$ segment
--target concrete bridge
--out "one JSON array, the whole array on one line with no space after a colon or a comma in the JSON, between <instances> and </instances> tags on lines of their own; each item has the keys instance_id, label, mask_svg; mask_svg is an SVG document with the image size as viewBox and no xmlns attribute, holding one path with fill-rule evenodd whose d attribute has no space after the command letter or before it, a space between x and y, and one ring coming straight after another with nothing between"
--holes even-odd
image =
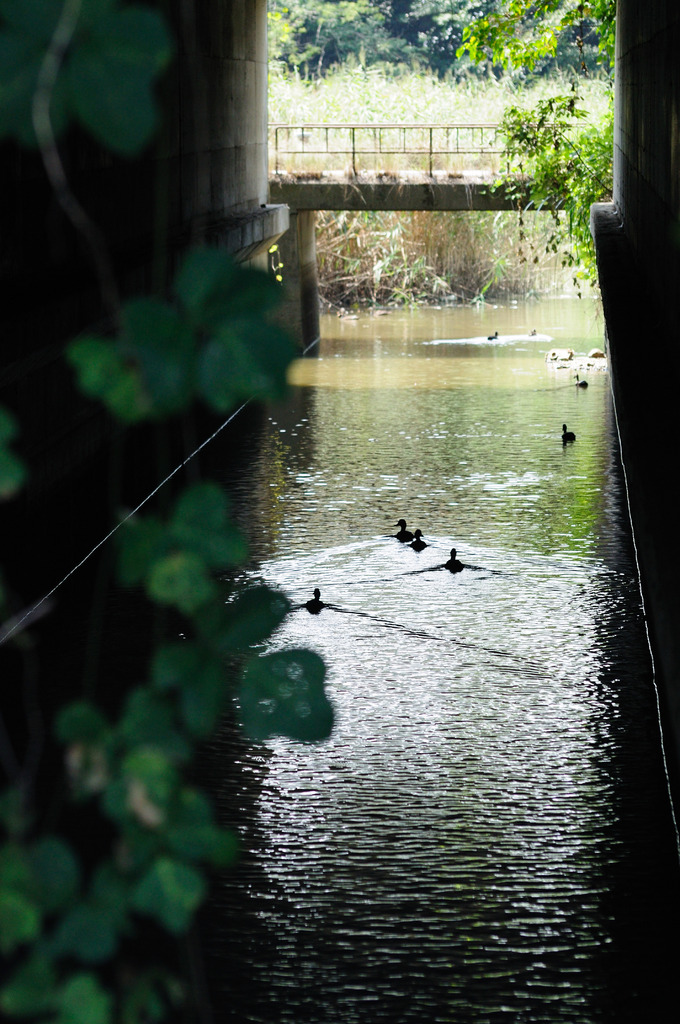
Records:
<instances>
[{"instance_id":1,"label":"concrete bridge","mask_svg":"<svg viewBox=\"0 0 680 1024\"><path fill-rule=\"evenodd\" d=\"M504 140L498 123L297 123L274 123L269 126L270 181L270 201L284 203L296 210L384 210L491 211L515 209L525 191L519 182L511 187L496 186L503 164L507 165Z\"/></svg>"},{"instance_id":2,"label":"concrete bridge","mask_svg":"<svg viewBox=\"0 0 680 1024\"><path fill-rule=\"evenodd\" d=\"M527 185L518 179L507 185L497 185L503 164L507 165L504 140L498 123L390 123L370 124L348 123L276 123L269 125L270 203L288 206L290 213L290 229L279 242L289 290L287 321L295 323L304 346L313 342L319 335L319 308L315 238L315 215L317 210L454 212L514 210L528 201Z\"/></svg>"}]
</instances>

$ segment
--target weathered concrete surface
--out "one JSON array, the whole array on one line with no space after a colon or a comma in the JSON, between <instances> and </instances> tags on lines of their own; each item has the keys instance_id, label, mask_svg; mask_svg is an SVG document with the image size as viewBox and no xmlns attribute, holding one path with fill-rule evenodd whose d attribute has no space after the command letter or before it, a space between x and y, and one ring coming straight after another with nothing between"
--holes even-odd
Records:
<instances>
[{"instance_id":1,"label":"weathered concrete surface","mask_svg":"<svg viewBox=\"0 0 680 1024\"><path fill-rule=\"evenodd\" d=\"M314 232L314 212L319 210L380 211L413 211L444 212L516 210L522 193L516 185L506 192L493 186L491 176L477 175L453 179L445 178L420 180L376 181L360 177L350 180L343 177L326 176L316 181L277 176L270 179L270 201L290 207L291 229L279 242L284 265L283 275L286 289L285 321L306 348L319 337L319 304Z\"/></svg>"},{"instance_id":2,"label":"weathered concrete surface","mask_svg":"<svg viewBox=\"0 0 680 1024\"><path fill-rule=\"evenodd\" d=\"M680 7L676 0L652 0L641 6L637 0L619 0L617 20L614 204L593 208L592 229L596 244L618 428L644 599L675 781L676 800L680 791L680 542L677 507L676 412L680 382L680 237L676 231L680 215L680 78L678 60L680 49Z\"/></svg>"},{"instance_id":3,"label":"weathered concrete surface","mask_svg":"<svg viewBox=\"0 0 680 1024\"><path fill-rule=\"evenodd\" d=\"M472 178L421 181L417 182L405 180L382 182L357 179L340 181L324 180L310 181L273 177L270 181L270 202L287 203L291 208L300 210L401 211L483 211L516 210L518 201L515 185L512 193L493 187L491 183Z\"/></svg>"},{"instance_id":4,"label":"weathered concrete surface","mask_svg":"<svg viewBox=\"0 0 680 1024\"><path fill-rule=\"evenodd\" d=\"M680 564L680 536L673 452L678 382L677 377L667 373L657 340L667 331L662 311L648 285L623 228L621 219L615 204L597 204L591 212L591 229L597 246L599 275L605 316L610 374L630 511L656 672L661 688L669 748L675 749L674 761L680 764L680 592L677 581Z\"/></svg>"},{"instance_id":5,"label":"weathered concrete surface","mask_svg":"<svg viewBox=\"0 0 680 1024\"><path fill-rule=\"evenodd\" d=\"M320 338L320 306L317 270L315 228L315 210L294 210L290 210L290 228L278 243L285 297L280 313L281 322L304 350Z\"/></svg>"}]
</instances>

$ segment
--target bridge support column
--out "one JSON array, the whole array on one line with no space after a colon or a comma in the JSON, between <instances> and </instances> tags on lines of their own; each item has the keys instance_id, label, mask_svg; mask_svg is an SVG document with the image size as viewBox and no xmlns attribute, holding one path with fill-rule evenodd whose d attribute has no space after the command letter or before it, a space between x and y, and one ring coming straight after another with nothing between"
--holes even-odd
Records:
<instances>
[{"instance_id":1,"label":"bridge support column","mask_svg":"<svg viewBox=\"0 0 680 1024\"><path fill-rule=\"evenodd\" d=\"M307 347L318 339L320 335L319 301L315 236L316 210L297 210L297 234L300 280L300 299L303 347Z\"/></svg>"},{"instance_id":2,"label":"bridge support column","mask_svg":"<svg viewBox=\"0 0 680 1024\"><path fill-rule=\"evenodd\" d=\"M315 228L316 215L314 210L298 210L290 209L290 228L279 240L279 252L283 266L282 271L286 289L286 300L284 314L285 324L297 337L305 348L317 340L320 334L319 300L316 257Z\"/></svg>"}]
</instances>

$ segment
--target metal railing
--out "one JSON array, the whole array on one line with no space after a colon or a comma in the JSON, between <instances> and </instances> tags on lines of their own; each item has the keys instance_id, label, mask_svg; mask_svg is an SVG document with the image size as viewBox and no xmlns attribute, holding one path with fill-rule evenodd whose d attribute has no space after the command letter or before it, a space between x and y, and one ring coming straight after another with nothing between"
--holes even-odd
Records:
<instances>
[{"instance_id":1,"label":"metal railing","mask_svg":"<svg viewBox=\"0 0 680 1024\"><path fill-rule=\"evenodd\" d=\"M470 155L487 158L504 155L504 147L498 124L484 123L419 124L387 123L377 124L271 123L269 127L269 146L275 175L291 169L291 158L304 157L316 157L318 163L341 157L349 158L353 175L365 170L378 170L377 161L386 157L414 157L427 165L427 172L431 177L436 169L446 169L445 165L455 156Z\"/></svg>"}]
</instances>

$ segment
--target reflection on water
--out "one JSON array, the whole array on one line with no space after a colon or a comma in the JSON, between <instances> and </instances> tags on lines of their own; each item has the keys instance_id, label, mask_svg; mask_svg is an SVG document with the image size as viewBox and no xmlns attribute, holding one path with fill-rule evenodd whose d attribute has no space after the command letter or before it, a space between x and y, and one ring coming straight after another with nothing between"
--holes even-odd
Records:
<instances>
[{"instance_id":1,"label":"reflection on water","mask_svg":"<svg viewBox=\"0 0 680 1024\"><path fill-rule=\"evenodd\" d=\"M506 309L431 311L326 322L319 355L294 365L291 402L269 414L258 439L253 476L233 488L254 555L246 577L276 585L300 606L318 585L327 607L317 617L295 610L273 640L273 647L308 646L324 655L337 724L329 741L310 748L283 739L255 746L225 735L209 759L223 816L240 830L245 854L236 873L219 881L210 936L209 982L219 997L217 1021L308 1022L571 1022L671 1020L678 900L677 856L660 751L653 684L624 505L606 373L590 375L588 389L577 389L570 373L545 367L546 339L528 336L532 328L582 353L601 344L600 330L588 304L554 303ZM427 345L435 338L474 338L495 332L521 336L503 345ZM393 538L399 517L422 530L429 547L418 553ZM454 576L442 567L454 545L467 568ZM576 432L576 444L561 445L562 422Z\"/></svg>"}]
</instances>

